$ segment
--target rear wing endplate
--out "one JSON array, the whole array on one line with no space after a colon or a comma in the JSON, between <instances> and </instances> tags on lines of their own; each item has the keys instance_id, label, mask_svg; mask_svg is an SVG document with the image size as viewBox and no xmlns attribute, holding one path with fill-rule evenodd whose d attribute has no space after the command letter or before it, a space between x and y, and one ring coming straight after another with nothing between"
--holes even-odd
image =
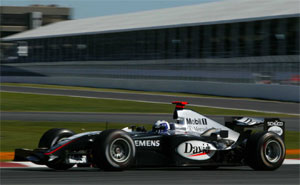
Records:
<instances>
[{"instance_id":1,"label":"rear wing endplate","mask_svg":"<svg viewBox=\"0 0 300 185\"><path fill-rule=\"evenodd\" d=\"M250 128L259 126L263 126L263 130L273 132L277 134L284 140L285 130L285 122L281 120L278 118L259 118L239 117L225 117L225 126L235 130L240 130L244 128Z\"/></svg>"}]
</instances>

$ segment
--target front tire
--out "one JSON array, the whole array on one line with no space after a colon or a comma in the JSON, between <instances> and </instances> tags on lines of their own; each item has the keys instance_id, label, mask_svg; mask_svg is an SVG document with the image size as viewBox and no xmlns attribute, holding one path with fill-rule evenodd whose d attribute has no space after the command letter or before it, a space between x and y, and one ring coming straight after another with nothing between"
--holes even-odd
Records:
<instances>
[{"instance_id":1,"label":"front tire","mask_svg":"<svg viewBox=\"0 0 300 185\"><path fill-rule=\"evenodd\" d=\"M93 160L96 166L106 171L118 171L127 169L132 163L135 157L135 146L132 138L125 132L121 130L105 130L96 138L94 144L92 153L93 155Z\"/></svg>"},{"instance_id":2,"label":"front tire","mask_svg":"<svg viewBox=\"0 0 300 185\"><path fill-rule=\"evenodd\" d=\"M250 136L249 140L248 138L246 149L247 147L247 152L246 161L250 167L251 167L255 170L274 170L280 167L282 164L284 160L285 156L285 146L283 140L276 134L272 132L259 132Z\"/></svg>"},{"instance_id":3,"label":"front tire","mask_svg":"<svg viewBox=\"0 0 300 185\"><path fill-rule=\"evenodd\" d=\"M71 137L71 136L75 135L75 132L72 131L67 129L59 128L53 128L44 133L39 142L38 147L41 148L50 148L56 144L60 141L65 138Z\"/></svg>"},{"instance_id":4,"label":"front tire","mask_svg":"<svg viewBox=\"0 0 300 185\"><path fill-rule=\"evenodd\" d=\"M55 145L64 139L72 136L75 135L75 132L71 131L72 130L57 128L53 128L44 133L39 142L38 147L41 148L48 148L48 149ZM65 159L59 158L58 158L46 163L46 165L50 168L58 170L66 170L73 167L75 165L73 164L66 164Z\"/></svg>"}]
</instances>

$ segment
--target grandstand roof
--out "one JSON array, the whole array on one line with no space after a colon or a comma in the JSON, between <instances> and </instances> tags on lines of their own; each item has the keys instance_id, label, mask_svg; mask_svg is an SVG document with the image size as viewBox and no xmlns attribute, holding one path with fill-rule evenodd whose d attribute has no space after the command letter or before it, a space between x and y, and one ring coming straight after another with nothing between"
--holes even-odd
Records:
<instances>
[{"instance_id":1,"label":"grandstand roof","mask_svg":"<svg viewBox=\"0 0 300 185\"><path fill-rule=\"evenodd\" d=\"M195 5L177 7L124 14L96 17L65 21L55 23L6 37L3 40L7 41L29 39L51 37L101 33L118 32L138 30L186 26L235 22L269 19L280 17L291 17L300 16L299 4L300 0L223 0L220 1Z\"/></svg>"}]
</instances>

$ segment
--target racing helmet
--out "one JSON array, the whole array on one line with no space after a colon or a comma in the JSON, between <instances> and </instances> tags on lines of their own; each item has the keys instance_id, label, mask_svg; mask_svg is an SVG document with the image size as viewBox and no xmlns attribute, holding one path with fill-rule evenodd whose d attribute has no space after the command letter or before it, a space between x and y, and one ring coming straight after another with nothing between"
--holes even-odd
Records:
<instances>
[{"instance_id":1,"label":"racing helmet","mask_svg":"<svg viewBox=\"0 0 300 185\"><path fill-rule=\"evenodd\" d=\"M153 125L152 130L154 132L164 133L166 132L170 129L170 125L167 121L163 120L159 120Z\"/></svg>"}]
</instances>

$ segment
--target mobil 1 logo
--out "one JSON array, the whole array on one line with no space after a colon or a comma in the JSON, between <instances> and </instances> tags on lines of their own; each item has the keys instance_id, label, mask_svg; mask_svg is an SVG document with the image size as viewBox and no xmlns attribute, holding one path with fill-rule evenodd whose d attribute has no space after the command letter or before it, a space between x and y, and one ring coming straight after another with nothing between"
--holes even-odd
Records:
<instances>
[{"instance_id":1,"label":"mobil 1 logo","mask_svg":"<svg viewBox=\"0 0 300 185\"><path fill-rule=\"evenodd\" d=\"M207 125L207 119L205 118L196 118L198 119L192 118L194 119L190 118L186 118L186 121L187 125Z\"/></svg>"}]
</instances>

